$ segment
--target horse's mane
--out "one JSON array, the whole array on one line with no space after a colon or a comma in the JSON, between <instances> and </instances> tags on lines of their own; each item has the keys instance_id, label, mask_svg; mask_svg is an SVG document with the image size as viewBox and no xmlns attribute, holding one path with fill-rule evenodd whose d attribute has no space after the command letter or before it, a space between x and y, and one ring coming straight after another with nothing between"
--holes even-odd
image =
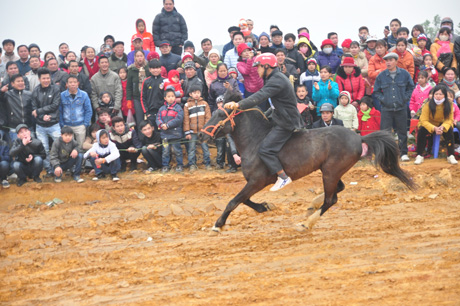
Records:
<instances>
[{"instance_id":1,"label":"horse's mane","mask_svg":"<svg viewBox=\"0 0 460 306\"><path fill-rule=\"evenodd\" d=\"M225 103L230 102L232 101L237 102L241 101L243 98L240 92L238 91L234 91L231 89L227 89L224 95L224 101Z\"/></svg>"}]
</instances>

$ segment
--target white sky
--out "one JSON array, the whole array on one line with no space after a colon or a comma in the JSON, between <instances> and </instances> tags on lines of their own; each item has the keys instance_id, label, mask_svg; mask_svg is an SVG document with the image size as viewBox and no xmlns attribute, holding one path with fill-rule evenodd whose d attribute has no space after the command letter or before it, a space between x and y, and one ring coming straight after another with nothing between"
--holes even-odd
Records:
<instances>
[{"instance_id":1,"label":"white sky","mask_svg":"<svg viewBox=\"0 0 460 306\"><path fill-rule=\"evenodd\" d=\"M305 25L309 28L312 41L319 46L328 33L333 31L338 32L340 42L346 38L357 39L358 28L363 25L368 26L371 33L381 38L383 34L383 28L395 17L400 19L403 25L411 29L413 25L423 22L427 19L432 20L434 15L450 16L456 25L460 22L460 0L444 0L437 5L433 0L378 0L372 1L356 0L352 1L336 0L317 1L293 0L289 1L277 0L256 1L242 0L221 1L211 0L175 0L176 9L185 17L189 31L189 39L193 41L198 53L200 53L200 41L206 37L210 38L216 46L229 42L227 28L232 25L236 25L241 18L249 18L255 21L254 31L257 35L264 31L268 32L270 24L277 24L285 34L291 32L296 33L297 28ZM162 0L120 0L100 1L78 0L70 1L64 0L23 0L19 1L1 0L0 39L11 38L16 41L16 45L36 43L41 47L42 57L46 51L58 52L58 45L64 41L68 43L71 51L79 51L83 45L90 45L99 48L105 35L110 34L125 42L125 50L129 49L131 36L135 33L135 19L142 18L147 22L147 30L151 33L153 20L163 7Z\"/></svg>"}]
</instances>

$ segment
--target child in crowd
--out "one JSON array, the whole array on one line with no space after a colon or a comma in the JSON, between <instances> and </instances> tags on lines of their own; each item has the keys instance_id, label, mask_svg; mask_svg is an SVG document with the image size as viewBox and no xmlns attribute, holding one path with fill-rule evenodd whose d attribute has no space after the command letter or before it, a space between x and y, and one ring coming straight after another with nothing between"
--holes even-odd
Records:
<instances>
[{"instance_id":1,"label":"child in crowd","mask_svg":"<svg viewBox=\"0 0 460 306\"><path fill-rule=\"evenodd\" d=\"M92 164L96 174L92 181L97 181L106 177L106 174L110 173L113 181L118 181L120 180L117 174L120 169L120 155L119 151L114 143L110 141L109 134L106 129L102 129L96 132L96 136L97 142L93 145L91 149L84 154L84 158L90 157L91 164Z\"/></svg>"},{"instance_id":2,"label":"child in crowd","mask_svg":"<svg viewBox=\"0 0 460 306\"><path fill-rule=\"evenodd\" d=\"M10 185L7 179L10 167L10 163L11 159L9 153L9 146L7 142L1 139L0 140L0 180L2 183L2 187L6 189L10 187Z\"/></svg>"},{"instance_id":3,"label":"child in crowd","mask_svg":"<svg viewBox=\"0 0 460 306\"><path fill-rule=\"evenodd\" d=\"M422 57L427 54L432 54L429 52L431 51L427 49L428 37L423 33L422 33L418 35L417 40L417 44L418 48L420 48L422 56Z\"/></svg>"},{"instance_id":4,"label":"child in crowd","mask_svg":"<svg viewBox=\"0 0 460 306\"><path fill-rule=\"evenodd\" d=\"M142 121L138 128L140 132L133 131L133 142L136 148L141 150L143 156L147 161L149 167L146 171L146 173L152 173L157 170L161 168L162 164L162 153L161 138L160 133L156 131L150 121Z\"/></svg>"},{"instance_id":5,"label":"child in crowd","mask_svg":"<svg viewBox=\"0 0 460 306\"><path fill-rule=\"evenodd\" d=\"M196 153L196 148L198 140L198 134L211 117L211 112L208 104L201 96L201 86L193 85L189 91L190 97L184 107L184 119L183 126L186 139L192 141L189 143L187 155L190 168L190 172L197 170ZM204 164L205 164L207 170L212 170L209 149L207 142L200 142L203 153Z\"/></svg>"},{"instance_id":6,"label":"child in crowd","mask_svg":"<svg viewBox=\"0 0 460 306\"><path fill-rule=\"evenodd\" d=\"M161 65L158 59L152 59L148 65L151 76L145 79L142 85L141 98L141 104L145 115L147 119L156 130L158 130L156 123L156 117L160 108L164 102L164 95L163 91L160 87L164 81L163 77L161 75Z\"/></svg>"},{"instance_id":7,"label":"child in crowd","mask_svg":"<svg viewBox=\"0 0 460 306\"><path fill-rule=\"evenodd\" d=\"M333 105L333 107L337 107L337 99L340 93L339 88L337 83L331 80L332 70L330 66L326 65L321 67L320 74L321 79L319 82L315 82L313 88L313 92L312 97L315 102L316 100L317 114L318 118L321 116L320 109L321 105L325 103L329 103Z\"/></svg>"},{"instance_id":8,"label":"child in crowd","mask_svg":"<svg viewBox=\"0 0 460 306\"><path fill-rule=\"evenodd\" d=\"M96 122L100 127L102 129L110 130L112 126L112 124L111 119L112 121L111 114L112 112L105 108L101 108L97 113L98 116L98 120Z\"/></svg>"},{"instance_id":9,"label":"child in crowd","mask_svg":"<svg viewBox=\"0 0 460 306\"><path fill-rule=\"evenodd\" d=\"M121 109L123 117L126 121L128 115L128 111L131 110L131 111L134 116L135 112L134 105L131 103L128 104L128 102L126 98L127 75L127 68L125 67L121 67L118 72L121 81L123 93L122 100Z\"/></svg>"},{"instance_id":10,"label":"child in crowd","mask_svg":"<svg viewBox=\"0 0 460 306\"><path fill-rule=\"evenodd\" d=\"M64 171L68 170L75 169L72 175L74 180L78 183L82 183L84 180L80 178L81 168L82 168L83 154L79 152L78 148L79 146L74 138L74 134L73 129L67 126L63 126L61 129L61 137L54 141L52 147L50 151L50 162L51 166L54 171L55 178L54 179L57 184L61 182Z\"/></svg>"},{"instance_id":11,"label":"child in crowd","mask_svg":"<svg viewBox=\"0 0 460 306\"><path fill-rule=\"evenodd\" d=\"M425 54L423 57L423 64L420 70L425 70L428 72L428 76L429 80L428 83L434 88L439 81L439 75L437 70L433 64L433 59L431 54Z\"/></svg>"},{"instance_id":12,"label":"child in crowd","mask_svg":"<svg viewBox=\"0 0 460 306\"><path fill-rule=\"evenodd\" d=\"M180 81L180 75L178 71L173 69L173 70L169 71L168 74L168 80L165 80L162 87L160 87L160 88L165 90L171 87L174 91L176 96L175 102L180 103L182 98L184 94Z\"/></svg>"},{"instance_id":13,"label":"child in crowd","mask_svg":"<svg viewBox=\"0 0 460 306\"><path fill-rule=\"evenodd\" d=\"M131 41L133 41L136 36L139 35L143 38L143 50L151 51L155 51L155 46L152 34L146 31L146 25L144 20L140 18L136 20L136 34L133 35ZM132 43L131 45L131 51L135 50L134 49L134 45Z\"/></svg>"},{"instance_id":14,"label":"child in crowd","mask_svg":"<svg viewBox=\"0 0 460 306\"><path fill-rule=\"evenodd\" d=\"M316 114L315 109L315 107L308 96L308 93L305 85L302 84L297 86L296 93L297 100L298 106L299 111L304 122L304 127L311 130L314 119L311 113L311 111Z\"/></svg>"},{"instance_id":15,"label":"child in crowd","mask_svg":"<svg viewBox=\"0 0 460 306\"><path fill-rule=\"evenodd\" d=\"M213 49L209 52L208 57L209 61L206 67L204 74L205 79L208 89L213 81L217 78L217 65L222 62L220 59L220 55L217 49Z\"/></svg>"},{"instance_id":16,"label":"child in crowd","mask_svg":"<svg viewBox=\"0 0 460 306\"><path fill-rule=\"evenodd\" d=\"M418 77L418 83L415 88L412 94L409 107L411 112L411 117L414 118L416 114L421 107L424 101L429 98L429 94L432 88L428 82L428 74L426 70L424 71L419 72Z\"/></svg>"},{"instance_id":17,"label":"child in crowd","mask_svg":"<svg viewBox=\"0 0 460 306\"><path fill-rule=\"evenodd\" d=\"M244 97L245 89L245 87L243 83L239 80L238 79L238 72L236 68L235 67L231 67L228 69L228 73L229 77L233 78L237 83L239 90L242 96Z\"/></svg>"},{"instance_id":18,"label":"child in crowd","mask_svg":"<svg viewBox=\"0 0 460 306\"><path fill-rule=\"evenodd\" d=\"M113 110L115 103L111 93L107 92L103 92L100 97L99 101L98 102L98 107L101 109L108 109L109 113L114 116L116 115L114 113L113 115Z\"/></svg>"},{"instance_id":19,"label":"child in crowd","mask_svg":"<svg viewBox=\"0 0 460 306\"><path fill-rule=\"evenodd\" d=\"M226 146L227 146L225 137L219 137L221 138L216 138L216 146L217 150L216 161L216 170L219 170L224 169L225 165L225 158ZM223 107L224 95L221 95L216 98L216 103L217 107L215 111L213 113L217 111L218 111L218 109Z\"/></svg>"},{"instance_id":20,"label":"child in crowd","mask_svg":"<svg viewBox=\"0 0 460 306\"><path fill-rule=\"evenodd\" d=\"M300 79L300 84L301 84L305 85L306 89L309 98L312 99L313 84L320 81L321 80L319 71L317 69L317 62L315 58L311 58L307 60L307 70L303 73L301 74Z\"/></svg>"},{"instance_id":21,"label":"child in crowd","mask_svg":"<svg viewBox=\"0 0 460 306\"><path fill-rule=\"evenodd\" d=\"M379 111L373 107L372 97L364 96L360 101L360 110L358 113L359 126L358 128L360 132L361 136L365 136L374 132L380 130L381 115Z\"/></svg>"},{"instance_id":22,"label":"child in crowd","mask_svg":"<svg viewBox=\"0 0 460 306\"><path fill-rule=\"evenodd\" d=\"M89 127L88 127L85 140L82 146L82 148L84 151L85 152L90 149L92 148L93 144L97 142L96 135L97 131L101 129L101 128L98 123L94 123Z\"/></svg>"},{"instance_id":23,"label":"child in crowd","mask_svg":"<svg viewBox=\"0 0 460 306\"><path fill-rule=\"evenodd\" d=\"M165 91L165 104L159 110L157 117L157 125L161 131L161 136L164 146L162 154L162 166L163 164L162 172L165 173L169 171L170 155L171 146L173 148L177 163L176 172L183 172L183 155L181 146L179 142L183 135L182 131L183 129L183 123L184 113L176 98L176 90L172 88L167 88ZM171 141L171 145L167 143Z\"/></svg>"},{"instance_id":24,"label":"child in crowd","mask_svg":"<svg viewBox=\"0 0 460 306\"><path fill-rule=\"evenodd\" d=\"M351 104L351 94L347 91L342 91L339 96L339 104L334 110L334 117L343 121L344 127L352 130L353 131L357 130L359 125L356 108Z\"/></svg>"},{"instance_id":25,"label":"child in crowd","mask_svg":"<svg viewBox=\"0 0 460 306\"><path fill-rule=\"evenodd\" d=\"M444 76L441 82L441 83L446 85L449 89L453 90L455 94L456 93L459 92L459 88L457 83L456 82L456 74L454 69L450 67L449 67L444 70Z\"/></svg>"},{"instance_id":26,"label":"child in crowd","mask_svg":"<svg viewBox=\"0 0 460 306\"><path fill-rule=\"evenodd\" d=\"M133 140L133 131L128 128L124 122L123 118L117 116L112 119L112 131L110 134L110 139L116 146L120 153L120 157L121 167L120 172L126 172L127 160L131 160L130 167L130 171L136 170L137 166L137 159L141 153L136 149Z\"/></svg>"}]
</instances>

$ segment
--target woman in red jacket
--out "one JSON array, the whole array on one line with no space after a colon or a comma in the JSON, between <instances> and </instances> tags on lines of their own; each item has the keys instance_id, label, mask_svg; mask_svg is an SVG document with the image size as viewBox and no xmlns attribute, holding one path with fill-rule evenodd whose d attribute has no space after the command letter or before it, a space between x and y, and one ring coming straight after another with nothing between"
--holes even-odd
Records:
<instances>
[{"instance_id":1,"label":"woman in red jacket","mask_svg":"<svg viewBox=\"0 0 460 306\"><path fill-rule=\"evenodd\" d=\"M344 91L348 91L351 96L352 105L356 107L357 110L359 110L359 105L358 101L364 97L365 91L365 83L363 77L362 77L360 68L356 65L352 57L345 57L342 64L340 66L337 71L336 81L338 84L340 92Z\"/></svg>"},{"instance_id":2,"label":"woman in red jacket","mask_svg":"<svg viewBox=\"0 0 460 306\"><path fill-rule=\"evenodd\" d=\"M380 130L381 115L380 112L373 107L372 98L367 96L360 100L360 110L358 113L359 126L358 129L362 137L363 136L373 133L372 132Z\"/></svg>"},{"instance_id":3,"label":"woman in red jacket","mask_svg":"<svg viewBox=\"0 0 460 306\"><path fill-rule=\"evenodd\" d=\"M239 45L237 49L239 56L237 67L238 71L240 72L244 79L245 91L244 95L246 98L250 96L258 91L263 87L264 83L262 79L259 75L257 71L257 67L253 67L254 59L254 53L252 49L245 43Z\"/></svg>"}]
</instances>

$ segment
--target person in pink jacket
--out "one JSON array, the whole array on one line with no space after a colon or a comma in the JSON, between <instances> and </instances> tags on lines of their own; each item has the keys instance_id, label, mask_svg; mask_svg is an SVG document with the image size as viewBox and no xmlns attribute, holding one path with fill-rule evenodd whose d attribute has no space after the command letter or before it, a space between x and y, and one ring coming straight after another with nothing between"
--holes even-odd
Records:
<instances>
[{"instance_id":1,"label":"person in pink jacket","mask_svg":"<svg viewBox=\"0 0 460 306\"><path fill-rule=\"evenodd\" d=\"M250 96L258 91L262 88L264 84L262 79L259 75L257 71L257 67L253 67L254 59L254 53L252 49L245 43L238 45L238 50L239 59L237 65L237 69L243 77L244 81L245 91L244 95L246 98Z\"/></svg>"},{"instance_id":2,"label":"person in pink jacket","mask_svg":"<svg viewBox=\"0 0 460 306\"><path fill-rule=\"evenodd\" d=\"M418 75L418 83L415 88L411 96L410 103L409 107L411 112L411 117L414 117L423 104L424 101L429 98L429 92L430 92L432 88L428 82L428 73L425 71L421 71Z\"/></svg>"}]
</instances>

